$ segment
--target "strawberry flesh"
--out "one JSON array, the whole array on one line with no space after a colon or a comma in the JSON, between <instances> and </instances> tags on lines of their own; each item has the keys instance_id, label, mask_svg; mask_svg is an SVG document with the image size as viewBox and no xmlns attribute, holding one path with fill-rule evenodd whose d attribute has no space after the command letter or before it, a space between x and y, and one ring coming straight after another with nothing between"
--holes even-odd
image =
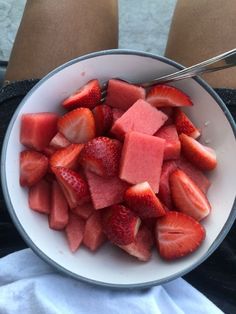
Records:
<instances>
[{"instance_id":1,"label":"strawberry flesh","mask_svg":"<svg viewBox=\"0 0 236 314\"><path fill-rule=\"evenodd\" d=\"M170 184L171 195L174 203L178 210L190 216L199 221L206 217L210 212L211 207L209 202L206 196L194 182L182 171L178 169L171 173L169 180Z\"/></svg>"},{"instance_id":2,"label":"strawberry flesh","mask_svg":"<svg viewBox=\"0 0 236 314\"><path fill-rule=\"evenodd\" d=\"M52 139L49 144L49 147L56 148L54 149L59 149L64 148L70 145L71 144L70 141L67 140L64 135L63 135L59 132L57 132L55 136Z\"/></svg>"},{"instance_id":3,"label":"strawberry flesh","mask_svg":"<svg viewBox=\"0 0 236 314\"><path fill-rule=\"evenodd\" d=\"M111 128L113 121L113 115L111 107L107 105L103 104L104 105L99 105L94 108L93 111L95 121L96 129L96 135L99 136L103 135Z\"/></svg>"},{"instance_id":4,"label":"strawberry flesh","mask_svg":"<svg viewBox=\"0 0 236 314\"><path fill-rule=\"evenodd\" d=\"M194 138L195 139L199 137L200 136L200 132L199 131L193 123L181 109L177 108L175 110L174 117L174 121L178 134L184 133L185 134Z\"/></svg>"},{"instance_id":5,"label":"strawberry flesh","mask_svg":"<svg viewBox=\"0 0 236 314\"><path fill-rule=\"evenodd\" d=\"M179 212L173 211L168 211L166 215L162 217L157 220L156 229L156 245L160 255L163 259L168 260L172 260L176 259L181 258L195 251L200 245L205 238L205 229L201 224L191 217L185 214Z\"/></svg>"}]
</instances>

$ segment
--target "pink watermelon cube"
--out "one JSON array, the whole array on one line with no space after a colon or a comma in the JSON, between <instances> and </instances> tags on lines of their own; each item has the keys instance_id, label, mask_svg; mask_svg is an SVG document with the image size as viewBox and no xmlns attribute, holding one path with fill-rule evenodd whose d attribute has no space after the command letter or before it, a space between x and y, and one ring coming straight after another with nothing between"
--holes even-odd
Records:
<instances>
[{"instance_id":1,"label":"pink watermelon cube","mask_svg":"<svg viewBox=\"0 0 236 314\"><path fill-rule=\"evenodd\" d=\"M50 142L57 132L57 125L58 117L55 113L45 112L40 113L23 114L21 118L20 138L20 142L27 147L32 148L38 151L41 151L48 146Z\"/></svg>"},{"instance_id":2,"label":"pink watermelon cube","mask_svg":"<svg viewBox=\"0 0 236 314\"><path fill-rule=\"evenodd\" d=\"M131 132L126 134L124 143L122 151L121 163L120 168L120 178L132 184L135 184L147 181L150 185L155 193L158 193L159 189L159 184L164 153L165 144L165 140L157 137L144 134L137 132Z\"/></svg>"},{"instance_id":3,"label":"pink watermelon cube","mask_svg":"<svg viewBox=\"0 0 236 314\"><path fill-rule=\"evenodd\" d=\"M69 216L69 220L67 226L66 225L65 231L69 246L71 251L74 252L79 248L82 243L84 235L85 227L85 221L76 215L75 215L71 213Z\"/></svg>"},{"instance_id":4,"label":"pink watermelon cube","mask_svg":"<svg viewBox=\"0 0 236 314\"><path fill-rule=\"evenodd\" d=\"M83 204L76 207L70 210L73 212L73 213L77 215L86 220L88 219L91 214L95 211L93 204L90 202Z\"/></svg>"},{"instance_id":5,"label":"pink watermelon cube","mask_svg":"<svg viewBox=\"0 0 236 314\"><path fill-rule=\"evenodd\" d=\"M127 83L126 82L114 79L110 79L108 83L106 102L109 106L121 109L125 111L126 110L130 107L139 99L145 99L145 92L144 88Z\"/></svg>"},{"instance_id":6,"label":"pink watermelon cube","mask_svg":"<svg viewBox=\"0 0 236 314\"><path fill-rule=\"evenodd\" d=\"M29 207L33 210L39 212L39 213L48 214L50 213L50 199L51 187L49 183L46 180L42 179L37 183L31 187L30 187L29 191L28 198Z\"/></svg>"},{"instance_id":7,"label":"pink watermelon cube","mask_svg":"<svg viewBox=\"0 0 236 314\"><path fill-rule=\"evenodd\" d=\"M90 216L86 222L85 229L84 233L83 244L87 247L92 251L96 250L105 242L106 238L104 232L103 234L102 221L101 214L100 212L96 212Z\"/></svg>"},{"instance_id":8,"label":"pink watermelon cube","mask_svg":"<svg viewBox=\"0 0 236 314\"><path fill-rule=\"evenodd\" d=\"M57 230L64 229L67 224L69 219L68 204L61 189L59 185L56 181L53 181L52 185L51 198L51 209L49 217L49 224L50 228Z\"/></svg>"},{"instance_id":9,"label":"pink watermelon cube","mask_svg":"<svg viewBox=\"0 0 236 314\"><path fill-rule=\"evenodd\" d=\"M172 202L170 188L169 181L169 177L172 172L177 169L177 165L175 161L164 161L163 164L161 174L159 190L158 196L163 203L170 209L174 208L173 207L173 203Z\"/></svg>"},{"instance_id":10,"label":"pink watermelon cube","mask_svg":"<svg viewBox=\"0 0 236 314\"><path fill-rule=\"evenodd\" d=\"M168 117L162 112L158 110L154 107L145 101L141 99L139 99L113 124L111 131L114 134L119 138L124 138L125 134L131 131L135 131L140 132L146 134L152 135L164 124Z\"/></svg>"},{"instance_id":11,"label":"pink watermelon cube","mask_svg":"<svg viewBox=\"0 0 236 314\"><path fill-rule=\"evenodd\" d=\"M129 185L128 184L117 177L103 177L96 175L96 174L89 171L86 171L86 175L88 183L92 201L95 209L99 209L104 208L110 206L114 204L117 204L123 201L123 195L125 191L128 187Z\"/></svg>"},{"instance_id":12,"label":"pink watermelon cube","mask_svg":"<svg viewBox=\"0 0 236 314\"><path fill-rule=\"evenodd\" d=\"M180 157L181 145L176 128L174 124L170 125L166 125L159 129L155 134L155 136L166 140L165 148L164 153L164 160L177 159Z\"/></svg>"}]
</instances>

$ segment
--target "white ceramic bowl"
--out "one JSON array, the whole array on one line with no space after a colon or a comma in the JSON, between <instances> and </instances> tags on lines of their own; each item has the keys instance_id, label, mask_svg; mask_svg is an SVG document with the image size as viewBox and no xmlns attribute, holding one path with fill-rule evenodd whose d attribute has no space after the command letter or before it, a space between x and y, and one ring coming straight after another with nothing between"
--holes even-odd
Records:
<instances>
[{"instance_id":1,"label":"white ceramic bowl","mask_svg":"<svg viewBox=\"0 0 236 314\"><path fill-rule=\"evenodd\" d=\"M148 263L139 262L119 249L107 244L94 254L84 248L79 249L74 255L69 251L66 239L63 233L49 229L47 217L29 210L26 190L19 186L19 153L23 148L19 141L20 116L24 113L41 112L45 111L58 112L60 108L59 104L63 99L89 80L97 77L102 82L113 77L121 77L132 80L149 80L163 74L170 73L182 67L181 66L165 58L141 52L122 50L112 50L89 54L71 61L54 70L39 82L24 99L13 116L6 135L2 155L2 184L5 198L10 214L15 225L26 242L41 258L61 271L76 278L100 285L122 288L145 287L163 283L188 273L205 260L215 250L225 237L233 223L236 215L236 211L233 207L235 199L236 175L235 159L236 155L236 144L235 139L236 129L233 120L226 107L214 91L200 79L190 79L173 84L189 94L195 106L186 109L191 118L202 131L201 141L209 143L216 151L219 165L209 176L212 183L208 196L212 206L212 211L209 217L202 222L207 231L206 239L202 245L196 252L185 258L172 262L166 262L161 260L156 253Z\"/></svg>"}]
</instances>

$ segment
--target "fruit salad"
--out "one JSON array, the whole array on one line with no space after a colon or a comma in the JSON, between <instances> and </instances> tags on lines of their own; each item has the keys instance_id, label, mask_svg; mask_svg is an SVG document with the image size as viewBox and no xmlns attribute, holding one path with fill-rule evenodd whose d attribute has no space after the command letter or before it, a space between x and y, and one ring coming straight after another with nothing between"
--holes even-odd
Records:
<instances>
[{"instance_id":1,"label":"fruit salad","mask_svg":"<svg viewBox=\"0 0 236 314\"><path fill-rule=\"evenodd\" d=\"M148 262L153 254L158 254L162 259L170 261L186 256L197 250L204 240L207 232L201 222L211 213L211 206L207 197L207 192L211 184L206 174L217 167L216 155L213 149L202 144L198 140L201 136L201 131L186 114L182 108L194 106L189 96L175 87L161 84L147 89L115 79L109 79L106 100L102 100L101 88L98 79L92 79L58 105L64 109L64 115L49 112L29 113L21 115L20 142L26 147L20 154L20 185L28 191L28 201L30 209L47 217L49 228L65 234L71 252L75 252L82 246L92 251L97 251L107 241L142 262Z\"/></svg>"}]
</instances>

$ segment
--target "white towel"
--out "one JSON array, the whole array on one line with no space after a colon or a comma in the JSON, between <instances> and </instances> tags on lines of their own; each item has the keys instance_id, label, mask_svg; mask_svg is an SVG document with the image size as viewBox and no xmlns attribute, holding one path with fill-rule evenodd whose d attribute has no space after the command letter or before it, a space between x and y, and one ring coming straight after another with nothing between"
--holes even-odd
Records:
<instances>
[{"instance_id":1,"label":"white towel","mask_svg":"<svg viewBox=\"0 0 236 314\"><path fill-rule=\"evenodd\" d=\"M0 260L0 314L87 314L91 313L96 314L167 314L191 314L219 314L223 312L214 305L211 301L181 278L172 281L161 286L140 290L129 290L117 291L88 284L68 277L58 272L35 255L29 248L9 255Z\"/></svg>"}]
</instances>

